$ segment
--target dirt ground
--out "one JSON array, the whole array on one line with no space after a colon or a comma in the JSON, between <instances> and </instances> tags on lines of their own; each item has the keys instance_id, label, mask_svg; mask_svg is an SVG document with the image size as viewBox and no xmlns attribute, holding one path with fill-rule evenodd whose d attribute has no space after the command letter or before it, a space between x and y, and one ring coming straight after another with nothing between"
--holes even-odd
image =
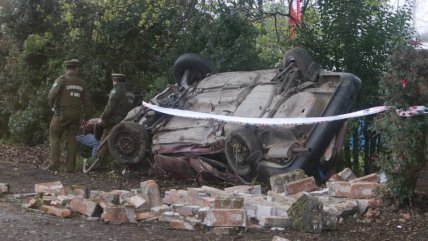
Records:
<instances>
[{"instance_id":1,"label":"dirt ground","mask_svg":"<svg viewBox=\"0 0 428 241\"><path fill-rule=\"evenodd\" d=\"M123 167L107 172L99 172L88 175L80 172L72 173L55 173L38 168L47 164L47 147L43 146L33 147L0 144L0 183L9 183L11 188L9 194L0 197L0 240L4 241L15 240L178 240L182 241L187 240L271 240L275 236L285 237L291 241L304 240L362 240L366 241L377 240L427 240L428 234L428 209L414 206L410 208L400 209L390 205L376 209L370 218L353 216L345 218L338 226L337 230L325 232L321 234L311 234L288 230L281 231L268 229L243 231L232 235L218 235L210 230L193 231L171 230L167 224L156 222L144 222L136 224L127 224L117 225L101 223L76 214L72 218L66 219L45 214L38 210L26 209L20 206L28 201L28 197L16 197L20 194L30 193L34 192L34 184L42 182L55 181L61 181L64 185L83 184L93 190L107 190L122 189L129 190L133 188L138 188L141 181L147 180L147 175L142 172L127 172L123 174ZM165 180L157 180L162 192L174 188L185 188L196 185L195 181ZM217 187L223 187L219 183Z\"/></svg>"}]
</instances>

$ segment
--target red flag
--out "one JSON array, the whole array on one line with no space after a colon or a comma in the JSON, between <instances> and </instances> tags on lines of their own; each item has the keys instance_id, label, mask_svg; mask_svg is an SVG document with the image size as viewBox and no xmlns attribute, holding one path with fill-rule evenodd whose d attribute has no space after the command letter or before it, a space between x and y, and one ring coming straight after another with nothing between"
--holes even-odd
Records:
<instances>
[{"instance_id":1,"label":"red flag","mask_svg":"<svg viewBox=\"0 0 428 241\"><path fill-rule=\"evenodd\" d=\"M289 15L290 13L289 20L289 38L292 40L296 38L295 27L296 26L299 24L300 24L301 19L300 6L300 0L296 0L296 9L294 9L294 1L292 1L289 7Z\"/></svg>"}]
</instances>

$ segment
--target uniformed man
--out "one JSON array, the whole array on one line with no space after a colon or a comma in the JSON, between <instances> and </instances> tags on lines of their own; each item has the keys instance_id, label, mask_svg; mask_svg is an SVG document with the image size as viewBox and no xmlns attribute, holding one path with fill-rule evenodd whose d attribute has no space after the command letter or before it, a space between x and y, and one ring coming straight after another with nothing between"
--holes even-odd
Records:
<instances>
[{"instance_id":1,"label":"uniformed man","mask_svg":"<svg viewBox=\"0 0 428 241\"><path fill-rule=\"evenodd\" d=\"M101 118L104 129L101 139L101 143L105 142L105 140L108 136L113 127L124 119L129 111L133 108L135 96L129 89L126 82L126 76L122 74L118 73L112 73L111 76L113 84L113 88L110 92L108 102L103 112L100 117ZM105 169L107 166L107 158L109 154L108 145L104 144L99 150L98 161L98 169Z\"/></svg>"},{"instance_id":2,"label":"uniformed man","mask_svg":"<svg viewBox=\"0 0 428 241\"><path fill-rule=\"evenodd\" d=\"M83 113L84 109L88 107L89 103L89 96L87 84L84 80L80 79L78 75L79 70L78 65L79 61L75 58L64 63L65 74L56 79L48 95L48 100L51 108L54 113L50 125L50 160L47 169L54 171L58 170L60 166L60 145L62 134L67 133L66 144L67 153L66 164L66 172L72 172L75 168L77 143L76 136L79 130L79 122Z\"/></svg>"}]
</instances>

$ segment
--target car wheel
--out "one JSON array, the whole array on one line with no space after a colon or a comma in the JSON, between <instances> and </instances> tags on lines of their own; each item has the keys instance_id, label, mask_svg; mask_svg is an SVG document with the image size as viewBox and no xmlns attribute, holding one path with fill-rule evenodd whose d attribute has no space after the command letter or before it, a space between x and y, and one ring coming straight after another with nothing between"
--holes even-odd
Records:
<instances>
[{"instance_id":1,"label":"car wheel","mask_svg":"<svg viewBox=\"0 0 428 241\"><path fill-rule=\"evenodd\" d=\"M192 53L188 53L180 56L176 61L172 69L172 74L174 79L177 83L185 88L187 88L202 79L211 74L215 72L215 69L212 62L200 55Z\"/></svg>"},{"instance_id":2,"label":"car wheel","mask_svg":"<svg viewBox=\"0 0 428 241\"><path fill-rule=\"evenodd\" d=\"M261 144L259 140L255 134L251 130L247 129L239 129L230 133L227 137L225 143L225 152L227 160L229 165L233 171L244 179L250 181L256 177L256 171L255 173L256 164L263 156L261 150Z\"/></svg>"},{"instance_id":3,"label":"car wheel","mask_svg":"<svg viewBox=\"0 0 428 241\"><path fill-rule=\"evenodd\" d=\"M289 62L293 62L295 63L297 67L303 75L306 81L316 81L318 77L318 75L321 69L321 66L317 63L316 63L314 59L305 49L298 47L291 49L285 53L283 60L283 67L285 68L291 63Z\"/></svg>"},{"instance_id":4,"label":"car wheel","mask_svg":"<svg viewBox=\"0 0 428 241\"><path fill-rule=\"evenodd\" d=\"M146 150L149 144L149 139L143 126L137 123L133 122L123 122L116 125L112 130L109 135L108 140L108 145L110 153L113 157L116 160L123 164L135 167L143 163L146 155Z\"/></svg>"}]
</instances>

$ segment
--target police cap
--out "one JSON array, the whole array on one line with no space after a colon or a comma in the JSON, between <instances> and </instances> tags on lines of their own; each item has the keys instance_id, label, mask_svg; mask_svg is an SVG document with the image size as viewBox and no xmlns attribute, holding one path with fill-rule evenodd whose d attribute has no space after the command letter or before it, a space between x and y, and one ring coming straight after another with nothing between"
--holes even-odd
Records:
<instances>
[{"instance_id":1,"label":"police cap","mask_svg":"<svg viewBox=\"0 0 428 241\"><path fill-rule=\"evenodd\" d=\"M117 81L124 82L126 79L126 75L118 73L112 73L111 75L112 79L116 80Z\"/></svg>"},{"instance_id":2,"label":"police cap","mask_svg":"<svg viewBox=\"0 0 428 241\"><path fill-rule=\"evenodd\" d=\"M79 62L79 60L77 59L70 59L72 60L65 61L64 64L65 67L74 66L78 66Z\"/></svg>"}]
</instances>

